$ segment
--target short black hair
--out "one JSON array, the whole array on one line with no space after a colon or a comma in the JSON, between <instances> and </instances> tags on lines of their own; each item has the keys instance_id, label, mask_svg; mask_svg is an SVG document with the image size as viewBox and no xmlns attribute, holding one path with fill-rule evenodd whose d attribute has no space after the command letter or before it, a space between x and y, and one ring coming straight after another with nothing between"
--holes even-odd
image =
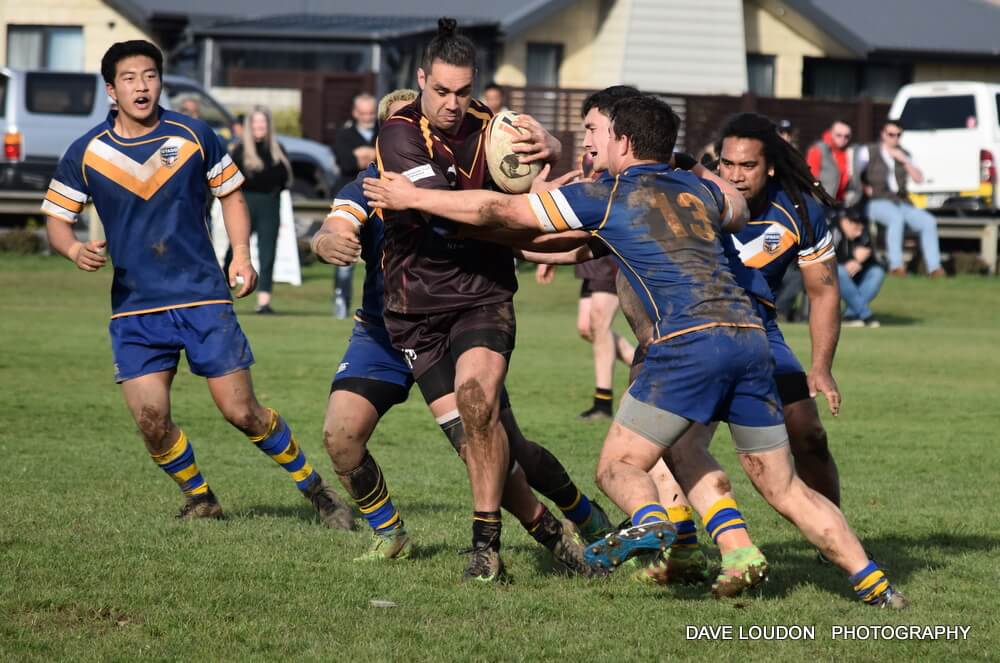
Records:
<instances>
[{"instance_id":1,"label":"short black hair","mask_svg":"<svg viewBox=\"0 0 1000 663\"><path fill-rule=\"evenodd\" d=\"M501 94L505 96L505 91L503 87L497 83L490 81L484 88L484 92L491 90L498 90Z\"/></svg>"},{"instance_id":2,"label":"short black hair","mask_svg":"<svg viewBox=\"0 0 1000 663\"><path fill-rule=\"evenodd\" d=\"M475 71L476 59L476 51L475 46L471 40L457 31L457 20L447 17L443 17L438 20L438 32L425 48L421 62L421 66L425 73L429 74L434 60L440 60L447 64L460 67L471 67Z\"/></svg>"},{"instance_id":3,"label":"short black hair","mask_svg":"<svg viewBox=\"0 0 1000 663\"><path fill-rule=\"evenodd\" d=\"M115 43L107 50L102 59L101 68L102 77L107 84L113 85L116 73L116 66L123 59L136 56L149 56L154 62L158 73L162 78L163 70L163 56L161 51L151 42L144 40L130 40Z\"/></svg>"},{"instance_id":4,"label":"short black hair","mask_svg":"<svg viewBox=\"0 0 1000 663\"><path fill-rule=\"evenodd\" d=\"M904 128L900 118L894 118L890 117L885 120L882 125L882 129L885 129L888 125L896 126L900 128Z\"/></svg>"},{"instance_id":5,"label":"short black hair","mask_svg":"<svg viewBox=\"0 0 1000 663\"><path fill-rule=\"evenodd\" d=\"M583 104L581 111L581 117L586 117L590 110L596 107L600 112L606 115L610 115L610 110L619 100L638 96L642 94L638 89L632 86L624 85L615 85L593 93L587 97Z\"/></svg>"},{"instance_id":6,"label":"short black hair","mask_svg":"<svg viewBox=\"0 0 1000 663\"><path fill-rule=\"evenodd\" d=\"M643 160L649 160L666 163L671 159L679 130L680 120L669 104L654 96L645 94L621 99L611 107L609 114L613 133L617 139L627 135L631 142L633 158Z\"/></svg>"}]
</instances>

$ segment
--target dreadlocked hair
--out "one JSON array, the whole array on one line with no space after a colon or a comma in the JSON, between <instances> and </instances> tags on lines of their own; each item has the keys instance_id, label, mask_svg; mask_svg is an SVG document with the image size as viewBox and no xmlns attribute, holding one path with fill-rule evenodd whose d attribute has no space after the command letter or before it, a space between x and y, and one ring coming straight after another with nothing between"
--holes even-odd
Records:
<instances>
[{"instance_id":1,"label":"dreadlocked hair","mask_svg":"<svg viewBox=\"0 0 1000 663\"><path fill-rule=\"evenodd\" d=\"M814 241L813 233L804 201L804 196L811 196L818 202L827 207L834 207L837 203L814 177L806 161L797 149L777 134L777 126L766 116L755 113L741 113L730 118L723 127L720 138L715 147L716 153L721 155L723 140L728 137L760 140L764 147L764 155L768 165L774 169L774 178L791 200L807 239L810 244Z\"/></svg>"}]
</instances>

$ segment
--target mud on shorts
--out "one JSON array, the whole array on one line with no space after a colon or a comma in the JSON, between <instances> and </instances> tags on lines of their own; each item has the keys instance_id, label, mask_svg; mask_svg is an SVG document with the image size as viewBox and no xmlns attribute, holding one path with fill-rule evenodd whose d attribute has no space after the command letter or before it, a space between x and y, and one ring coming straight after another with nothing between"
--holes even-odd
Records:
<instances>
[{"instance_id":1,"label":"mud on shorts","mask_svg":"<svg viewBox=\"0 0 1000 663\"><path fill-rule=\"evenodd\" d=\"M384 314L385 324L393 345L401 351L426 399L429 392L439 392L443 385L427 385L428 380L440 381L442 372L439 367L455 364L463 353L473 348L483 347L502 355L508 363L515 345L516 322L513 304L510 300L451 311L422 314L401 314L389 311ZM454 387L454 376L452 372L451 381L445 393L451 393Z\"/></svg>"},{"instance_id":2,"label":"mud on shorts","mask_svg":"<svg viewBox=\"0 0 1000 663\"><path fill-rule=\"evenodd\" d=\"M762 330L718 327L683 335L651 346L641 371L623 399L615 418L619 424L661 446L668 448L675 443L692 422L707 424L714 420L726 421L730 426L737 452L754 453L779 448L788 444L781 407L772 375L772 364L766 336Z\"/></svg>"}]
</instances>

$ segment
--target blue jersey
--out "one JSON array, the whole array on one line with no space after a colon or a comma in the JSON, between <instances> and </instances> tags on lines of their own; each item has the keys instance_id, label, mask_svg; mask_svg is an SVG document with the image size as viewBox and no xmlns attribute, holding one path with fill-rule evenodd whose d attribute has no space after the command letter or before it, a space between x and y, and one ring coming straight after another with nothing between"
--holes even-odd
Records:
<instances>
[{"instance_id":1,"label":"blue jersey","mask_svg":"<svg viewBox=\"0 0 1000 663\"><path fill-rule=\"evenodd\" d=\"M810 195L804 195L803 200L808 217L808 229L803 223L787 193L776 185L770 184L767 191L767 206L763 212L752 217L745 228L735 235L734 244L743 263L747 266L760 271L769 286L769 301L773 302L785 272L791 262L796 259L801 266L836 258L833 239L828 227L823 207Z\"/></svg>"},{"instance_id":2,"label":"blue jersey","mask_svg":"<svg viewBox=\"0 0 1000 663\"><path fill-rule=\"evenodd\" d=\"M42 206L43 213L74 223L88 199L92 199L105 229L108 250L115 271L112 292L112 318L211 303L228 303L232 301L226 279L215 258L206 221L206 187L219 198L239 189L244 179L214 132L205 122L159 108L159 123L149 134L131 140L114 134L115 111L102 123L73 143L60 161Z\"/></svg>"},{"instance_id":3,"label":"blue jersey","mask_svg":"<svg viewBox=\"0 0 1000 663\"><path fill-rule=\"evenodd\" d=\"M618 177L569 185L550 192L527 195L531 207L542 229L548 233L575 229L587 229L609 247L654 324L654 342L667 340L691 332L714 327L742 327L763 329L744 289L736 282L720 240L722 221L731 211L717 186L686 171L671 169L662 164L646 164L631 167Z\"/></svg>"},{"instance_id":4,"label":"blue jersey","mask_svg":"<svg viewBox=\"0 0 1000 663\"><path fill-rule=\"evenodd\" d=\"M363 193L363 179L367 177L379 178L379 171L373 163L358 175L356 179L342 188L336 197L329 216L347 219L361 225L360 237L366 272L363 291L362 307L358 312L358 316L366 322L384 327L384 281L381 261L383 252L384 228L382 219L378 215L373 214Z\"/></svg>"}]
</instances>

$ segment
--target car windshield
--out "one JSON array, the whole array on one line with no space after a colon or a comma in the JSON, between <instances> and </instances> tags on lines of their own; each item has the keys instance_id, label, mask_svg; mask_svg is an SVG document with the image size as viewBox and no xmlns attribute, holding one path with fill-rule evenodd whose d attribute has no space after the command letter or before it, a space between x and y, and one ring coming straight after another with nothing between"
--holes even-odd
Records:
<instances>
[{"instance_id":1,"label":"car windshield","mask_svg":"<svg viewBox=\"0 0 1000 663\"><path fill-rule=\"evenodd\" d=\"M911 97L906 103L900 118L902 127L909 131L920 131L950 129L971 129L977 126L977 118L974 95L950 95L948 96L922 97Z\"/></svg>"},{"instance_id":2,"label":"car windshield","mask_svg":"<svg viewBox=\"0 0 1000 663\"><path fill-rule=\"evenodd\" d=\"M197 88L181 84L164 83L164 88L171 108L176 111L202 120L211 126L218 134L227 139L231 136L230 120L225 110L213 99Z\"/></svg>"}]
</instances>

